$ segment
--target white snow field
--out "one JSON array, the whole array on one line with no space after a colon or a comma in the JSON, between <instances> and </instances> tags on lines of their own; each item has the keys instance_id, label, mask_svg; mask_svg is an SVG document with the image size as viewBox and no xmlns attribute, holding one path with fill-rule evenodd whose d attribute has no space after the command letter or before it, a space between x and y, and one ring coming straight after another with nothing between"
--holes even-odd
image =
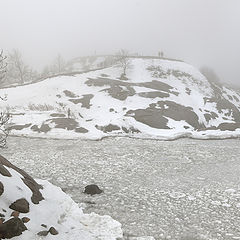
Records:
<instances>
[{"instance_id":1,"label":"white snow field","mask_svg":"<svg viewBox=\"0 0 240 240\"><path fill-rule=\"evenodd\" d=\"M150 59L132 58L130 67L127 71L127 80L119 80L122 70L118 65L102 69L72 76L60 76L29 85L2 89L0 91L1 96L7 95L7 101L0 101L0 106L10 112L12 116L10 128L12 135L36 136L45 138L86 139L99 139L109 136L126 136L138 138L146 138L167 140L182 137L187 137L204 139L213 138L228 138L240 136L240 93L208 81L199 71L192 66L183 62L158 59Z\"/></svg>"}]
</instances>

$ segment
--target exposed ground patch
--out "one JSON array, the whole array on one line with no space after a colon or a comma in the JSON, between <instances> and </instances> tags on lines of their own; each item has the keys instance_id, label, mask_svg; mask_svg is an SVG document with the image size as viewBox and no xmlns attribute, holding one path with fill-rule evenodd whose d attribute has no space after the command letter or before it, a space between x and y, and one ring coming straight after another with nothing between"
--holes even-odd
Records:
<instances>
[{"instance_id":1,"label":"exposed ground patch","mask_svg":"<svg viewBox=\"0 0 240 240\"><path fill-rule=\"evenodd\" d=\"M46 133L50 131L51 129L48 124L42 124L40 127L36 125L34 125L31 127L31 131L32 130L35 132L42 133Z\"/></svg>"},{"instance_id":2,"label":"exposed ground patch","mask_svg":"<svg viewBox=\"0 0 240 240\"><path fill-rule=\"evenodd\" d=\"M139 83L129 83L131 82L117 80L102 78L95 79L89 78L89 80L85 82L88 86L98 86L96 87L110 86L110 88L103 89L102 91L108 92L109 95L119 100L124 100L128 97L130 96L134 96L136 93L134 86L141 87L149 88L151 90L148 94L148 92L140 93L139 95L143 97L151 98L155 97L157 93L151 93L153 89L154 90L158 90L158 96L161 97L165 97L169 96L170 92L172 94L178 95L179 93L173 90L173 87L165 83L158 81L155 80L151 82Z\"/></svg>"},{"instance_id":3,"label":"exposed ground patch","mask_svg":"<svg viewBox=\"0 0 240 240\"><path fill-rule=\"evenodd\" d=\"M145 109L131 110L127 112L126 116L130 116L135 118L136 120L149 126L154 128L161 129L170 129L167 125L168 121L167 118L170 118L175 120L178 121L184 120L190 125L197 129L204 127L203 125L199 123L199 119L197 115L193 110L191 107L186 107L171 101L159 101L156 103L150 104L148 108Z\"/></svg>"},{"instance_id":4,"label":"exposed ground patch","mask_svg":"<svg viewBox=\"0 0 240 240\"><path fill-rule=\"evenodd\" d=\"M69 130L73 130L77 128L78 127L78 123L74 119L70 118L54 118L52 119L48 119L47 122L52 123L56 124L55 125L55 128L59 128Z\"/></svg>"},{"instance_id":5,"label":"exposed ground patch","mask_svg":"<svg viewBox=\"0 0 240 240\"><path fill-rule=\"evenodd\" d=\"M116 125L111 124L104 126L100 126L96 125L95 127L99 130L103 131L105 133L111 132L115 131L120 130L120 127Z\"/></svg>"},{"instance_id":6,"label":"exposed ground patch","mask_svg":"<svg viewBox=\"0 0 240 240\"><path fill-rule=\"evenodd\" d=\"M19 125L15 125L8 127L8 130L19 130L19 131L29 127L33 124L30 123L29 124Z\"/></svg>"},{"instance_id":7,"label":"exposed ground patch","mask_svg":"<svg viewBox=\"0 0 240 240\"><path fill-rule=\"evenodd\" d=\"M72 99L70 99L68 100L75 104L77 104L81 103L82 105L82 107L89 109L91 106L90 102L91 100L94 96L93 94L86 94L85 96L84 94L82 98Z\"/></svg>"},{"instance_id":8,"label":"exposed ground patch","mask_svg":"<svg viewBox=\"0 0 240 240\"><path fill-rule=\"evenodd\" d=\"M72 92L68 90L64 90L63 92L65 95L66 96L71 98L75 98L79 97L79 96Z\"/></svg>"}]
</instances>

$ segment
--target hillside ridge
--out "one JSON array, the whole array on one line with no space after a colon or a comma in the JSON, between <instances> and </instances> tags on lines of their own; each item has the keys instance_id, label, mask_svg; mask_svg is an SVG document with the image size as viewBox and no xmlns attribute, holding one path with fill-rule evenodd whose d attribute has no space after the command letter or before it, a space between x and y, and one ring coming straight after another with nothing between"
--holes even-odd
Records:
<instances>
[{"instance_id":1,"label":"hillside ridge","mask_svg":"<svg viewBox=\"0 0 240 240\"><path fill-rule=\"evenodd\" d=\"M239 137L240 127L240 93L229 88L209 81L194 67L184 62L155 58L134 58L131 59L131 64L127 71L127 79L121 80L122 68L117 64L96 70L92 70L79 74L78 72L67 75L55 76L34 84L12 88L1 89L0 94L6 94L9 99L5 102L1 102L1 107L7 109L12 115L12 122L9 128L12 134L31 136L69 138L99 139L109 136L124 136L160 139L173 139L182 136L201 138L212 138Z\"/></svg>"}]
</instances>

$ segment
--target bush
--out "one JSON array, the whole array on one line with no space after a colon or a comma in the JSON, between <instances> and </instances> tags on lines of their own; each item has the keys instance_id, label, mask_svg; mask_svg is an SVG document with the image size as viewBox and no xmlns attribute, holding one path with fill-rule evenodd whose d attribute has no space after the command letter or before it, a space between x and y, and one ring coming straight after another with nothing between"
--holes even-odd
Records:
<instances>
[{"instance_id":1,"label":"bush","mask_svg":"<svg viewBox=\"0 0 240 240\"><path fill-rule=\"evenodd\" d=\"M44 103L46 104L34 104L30 103L28 106L29 110L34 111L50 111L54 110L54 107L51 105Z\"/></svg>"}]
</instances>

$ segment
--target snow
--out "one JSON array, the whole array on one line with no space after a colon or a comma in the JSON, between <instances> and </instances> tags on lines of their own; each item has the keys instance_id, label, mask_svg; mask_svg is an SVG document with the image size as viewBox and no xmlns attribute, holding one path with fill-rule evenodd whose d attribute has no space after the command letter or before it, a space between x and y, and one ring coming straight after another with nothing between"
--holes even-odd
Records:
<instances>
[{"instance_id":1,"label":"snow","mask_svg":"<svg viewBox=\"0 0 240 240\"><path fill-rule=\"evenodd\" d=\"M7 207L16 200L24 197L30 204L30 212L25 214L20 214L20 218L25 216L31 219L29 222L25 224L28 229L20 236L12 238L18 240L39 240L43 238L37 235L37 233L46 229L40 225L43 224L47 225L48 229L53 226L60 233L55 236L49 234L43 239L74 240L78 239L85 240L114 240L119 237L122 237L122 233L121 224L113 219L109 216L100 216L94 213L84 214L81 208L67 195L58 187L55 186L45 180L37 180L37 182L43 186L43 190L41 192L44 198L39 204L33 204L31 201L32 192L26 186L21 179L22 175L10 168L6 167L13 177L5 177L0 174L0 180L4 186L4 192L0 199L1 208L6 209L5 217L9 218L11 214L11 210Z\"/></svg>"},{"instance_id":2,"label":"snow","mask_svg":"<svg viewBox=\"0 0 240 240\"><path fill-rule=\"evenodd\" d=\"M119 81L122 71L118 66L114 66L73 76L63 76L47 79L39 83L0 90L0 95L7 94L7 101L0 101L0 108L7 108L12 114L12 124L19 125L31 124L32 125L21 130L11 130L12 135L50 138L81 139L100 139L109 136L126 136L140 138L152 138L166 140L182 137L188 137L204 139L211 138L220 138L239 137L240 128L234 131L196 131L185 121L178 121L168 118L168 122L169 130L152 128L145 124L140 123L130 116L125 116L129 110L146 109L152 104L162 101L172 101L183 106L192 108L199 118L199 123L203 123L206 127L217 126L224 122L233 122L232 114L228 115L228 109L219 112L216 107L216 102L205 102L204 99L213 97L213 90L210 84L201 73L192 66L183 62L171 61L159 59L147 59L133 58L131 61L131 66L127 71L128 80L122 82L129 83L136 93L132 96L128 96L125 100L120 100L111 96L104 90L110 87L109 85L99 86L89 86L86 84L89 79L95 79L102 78ZM77 133L73 130L57 129L51 125L51 131L44 133L34 132L30 127L34 125L40 126L51 118L51 113L63 113L67 116L67 109L71 109L71 114L80 127L87 129L88 133ZM157 81L168 84L172 88L169 93L169 97L145 98L137 95L142 92L156 92L156 89L135 85L152 81ZM121 130L112 132L105 133L94 126L105 126L110 124L128 128L133 127L141 131L141 133L127 134ZM70 101L71 97L64 95L65 90L71 91L80 99L89 93L93 96L90 101L90 108L81 107L81 103L75 104ZM167 73L170 71L178 71L183 75L179 76L171 74L166 77L159 77L158 79L148 67L153 67ZM223 88L223 96L227 98L234 95L239 96L232 90L227 88ZM216 113L218 117L215 119L206 120L204 114L210 112ZM43 109L35 110L31 109L31 105L39 108L46 104L50 109L47 111ZM234 98L228 100L240 109L240 104ZM127 86L122 86L122 90L127 90ZM184 129L184 125L190 127L189 129ZM187 93L186 88L189 88L191 92ZM115 111L108 111L111 107ZM171 91L179 93L174 95ZM96 61L102 61L102 59L96 59Z\"/></svg>"},{"instance_id":3,"label":"snow","mask_svg":"<svg viewBox=\"0 0 240 240\"><path fill-rule=\"evenodd\" d=\"M105 214L109 215L121 223L125 236L153 236L157 239L164 239L170 235L175 240L184 239L203 239L199 237L193 237L188 229L193 229L196 233L205 235L205 239L227 240L225 233L228 232L239 238L239 219L238 214L240 203L239 173L240 169L239 160L240 151L239 144L239 139L223 140L208 140L182 139L175 141L163 141L123 138L106 138L101 141L37 139L10 137L8 141L8 148L2 150L9 160L18 166L24 169L36 178L46 179L59 186L75 200L80 206L84 207L84 213L95 212L100 215ZM103 194L91 196L83 194L84 186L94 183L104 190ZM210 203L214 201L218 201L217 206ZM189 233L188 237L184 238L184 232ZM88 204L89 200L96 204Z\"/></svg>"}]
</instances>

